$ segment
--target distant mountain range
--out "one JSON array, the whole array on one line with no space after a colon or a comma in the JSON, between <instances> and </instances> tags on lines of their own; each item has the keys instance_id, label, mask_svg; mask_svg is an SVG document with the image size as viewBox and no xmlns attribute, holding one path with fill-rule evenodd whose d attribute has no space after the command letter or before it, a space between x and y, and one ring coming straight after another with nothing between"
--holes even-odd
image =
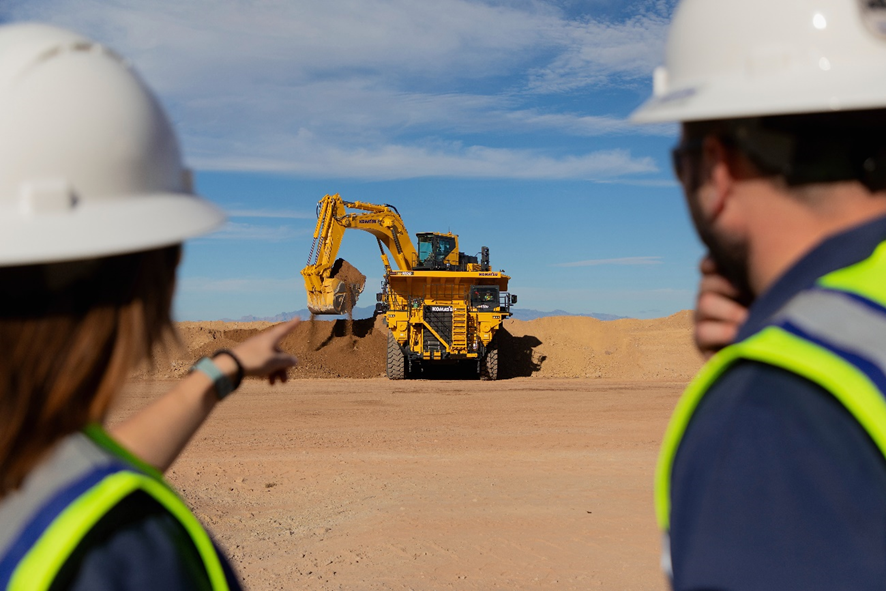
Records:
<instances>
[{"instance_id":1,"label":"distant mountain range","mask_svg":"<svg viewBox=\"0 0 886 591\"><path fill-rule=\"evenodd\" d=\"M567 312L562 310L546 311L533 310L514 307L512 311L512 318L524 321L553 316L583 316L590 317L605 321L621 319L627 317L601 313L595 313L579 314ZM297 318L305 320L310 319L310 313L306 308L290 312L285 312L272 316L263 317L249 316L244 316L238 319L223 318L222 321L231 321L248 322L255 321L282 322ZM355 307L353 313L353 318L357 319L370 318L374 312L374 307ZM345 316L323 315L320 319L336 319L345 318Z\"/></svg>"},{"instance_id":2,"label":"distant mountain range","mask_svg":"<svg viewBox=\"0 0 886 591\"><path fill-rule=\"evenodd\" d=\"M526 321L533 320L538 318L554 316L582 316L591 317L599 320L608 321L626 318L628 317L602 313L572 313L561 310L547 311L542 311L530 309L515 308L512 308L512 317L516 319Z\"/></svg>"}]
</instances>

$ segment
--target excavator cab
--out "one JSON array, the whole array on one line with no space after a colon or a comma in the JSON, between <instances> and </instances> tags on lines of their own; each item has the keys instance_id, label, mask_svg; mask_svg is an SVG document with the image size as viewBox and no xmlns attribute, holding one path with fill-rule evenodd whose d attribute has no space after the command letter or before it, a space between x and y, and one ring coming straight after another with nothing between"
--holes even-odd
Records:
<instances>
[{"instance_id":1,"label":"excavator cab","mask_svg":"<svg viewBox=\"0 0 886 591\"><path fill-rule=\"evenodd\" d=\"M415 234L418 240L418 260L414 268L424 270L443 270L451 268L457 268L459 264L458 255L458 245L457 236L452 234L424 233Z\"/></svg>"}]
</instances>

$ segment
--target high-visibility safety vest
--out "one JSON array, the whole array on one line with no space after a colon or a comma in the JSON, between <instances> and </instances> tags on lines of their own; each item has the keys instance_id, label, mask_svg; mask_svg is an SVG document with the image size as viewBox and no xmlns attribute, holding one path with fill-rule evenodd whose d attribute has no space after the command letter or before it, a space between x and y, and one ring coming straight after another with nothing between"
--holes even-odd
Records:
<instances>
[{"instance_id":1,"label":"high-visibility safety vest","mask_svg":"<svg viewBox=\"0 0 886 591\"><path fill-rule=\"evenodd\" d=\"M28 478L23 488L5 498L0 507L0 591L40 591L49 589L56 577L79 543L106 514L130 494L141 491L149 495L179 521L189 535L202 560L212 591L228 591L229 587L219 555L209 535L180 498L163 480L159 472L139 460L120 446L98 426L89 426L82 432L68 437L60 442L47 461L41 463Z\"/></svg>"},{"instance_id":2,"label":"high-visibility safety vest","mask_svg":"<svg viewBox=\"0 0 886 591\"><path fill-rule=\"evenodd\" d=\"M674 462L680 443L694 412L705 394L723 373L740 360L760 362L784 369L809 380L831 393L853 416L886 457L886 242L882 242L869 258L821 277L812 288L802 291L789 300L770 320L765 328L744 340L721 350L706 364L687 388L677 405L665 434L656 472L655 502L658 524L665 534L662 561L663 568L671 575L669 535L671 511L671 480Z\"/></svg>"}]
</instances>

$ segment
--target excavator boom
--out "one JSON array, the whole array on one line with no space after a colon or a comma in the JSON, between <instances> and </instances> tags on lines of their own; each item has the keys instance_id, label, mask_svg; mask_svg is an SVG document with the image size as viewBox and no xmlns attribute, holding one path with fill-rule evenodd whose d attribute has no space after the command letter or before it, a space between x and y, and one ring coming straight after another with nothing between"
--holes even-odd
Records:
<instances>
[{"instance_id":1,"label":"excavator boom","mask_svg":"<svg viewBox=\"0 0 886 591\"><path fill-rule=\"evenodd\" d=\"M391 270L389 260L382 247L386 245L398 270L410 270L418 257L401 217L394 206L344 201L339 194L324 196L318 204L318 219L307 264L301 272L304 277L308 300L308 309L314 314L344 314L352 308L364 287L365 279L359 284L353 281L354 274L344 278L339 272L344 266L336 258L345 230L358 229L371 233L377 238L386 272Z\"/></svg>"}]
</instances>

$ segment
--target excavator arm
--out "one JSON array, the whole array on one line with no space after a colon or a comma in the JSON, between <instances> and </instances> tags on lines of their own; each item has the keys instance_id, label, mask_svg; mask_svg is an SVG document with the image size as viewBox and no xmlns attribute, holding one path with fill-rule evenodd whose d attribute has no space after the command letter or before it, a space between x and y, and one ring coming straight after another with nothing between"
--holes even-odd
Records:
<instances>
[{"instance_id":1,"label":"excavator arm","mask_svg":"<svg viewBox=\"0 0 886 591\"><path fill-rule=\"evenodd\" d=\"M301 272L305 281L309 310L315 314L342 314L353 304L364 288L335 275L335 270L342 265L336 263L336 257L344 234L347 229L359 229L373 234L378 242L386 272L391 270L389 259L382 246L386 246L398 270L412 270L418 256L399 213L393 206L343 201L339 194L325 196L318 204L318 219L306 267ZM348 209L360 211L349 214Z\"/></svg>"}]
</instances>

